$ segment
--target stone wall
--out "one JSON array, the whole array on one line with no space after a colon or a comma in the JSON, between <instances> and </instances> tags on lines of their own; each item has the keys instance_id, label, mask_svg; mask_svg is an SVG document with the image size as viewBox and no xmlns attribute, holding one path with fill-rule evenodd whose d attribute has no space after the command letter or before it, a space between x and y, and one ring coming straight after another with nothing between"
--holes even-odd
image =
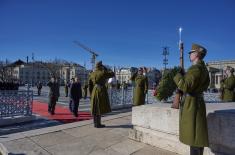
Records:
<instances>
[{"instance_id":1,"label":"stone wall","mask_svg":"<svg viewBox=\"0 0 235 155\"><path fill-rule=\"evenodd\" d=\"M184 155L189 155L189 146L182 144L179 140L179 129L178 131L179 123L179 110L170 108L170 104L153 104L151 105L146 105L133 108L132 113L132 119L133 129L129 133L129 138L149 144L154 146L174 152ZM207 104L207 110L208 128L210 147L204 149L204 155L218 155L223 154L234 155L235 153L235 103L222 103L216 104Z\"/></svg>"}]
</instances>

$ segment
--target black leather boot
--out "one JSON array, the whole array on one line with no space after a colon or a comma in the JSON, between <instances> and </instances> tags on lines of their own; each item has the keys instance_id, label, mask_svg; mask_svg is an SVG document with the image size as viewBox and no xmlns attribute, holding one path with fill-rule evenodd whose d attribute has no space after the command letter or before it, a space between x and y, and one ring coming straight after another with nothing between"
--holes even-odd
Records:
<instances>
[{"instance_id":1,"label":"black leather boot","mask_svg":"<svg viewBox=\"0 0 235 155\"><path fill-rule=\"evenodd\" d=\"M200 147L196 147L190 146L190 155L204 155L199 153L201 153L201 148ZM203 151L202 152L203 154Z\"/></svg>"},{"instance_id":2,"label":"black leather boot","mask_svg":"<svg viewBox=\"0 0 235 155\"><path fill-rule=\"evenodd\" d=\"M97 128L97 116L93 115L93 117L94 127Z\"/></svg>"},{"instance_id":3,"label":"black leather boot","mask_svg":"<svg viewBox=\"0 0 235 155\"><path fill-rule=\"evenodd\" d=\"M200 151L200 155L203 155L204 149L204 147L200 147L199 149Z\"/></svg>"},{"instance_id":4,"label":"black leather boot","mask_svg":"<svg viewBox=\"0 0 235 155\"><path fill-rule=\"evenodd\" d=\"M97 127L100 128L104 128L106 126L102 124L101 123L101 115L98 115L97 118Z\"/></svg>"}]
</instances>

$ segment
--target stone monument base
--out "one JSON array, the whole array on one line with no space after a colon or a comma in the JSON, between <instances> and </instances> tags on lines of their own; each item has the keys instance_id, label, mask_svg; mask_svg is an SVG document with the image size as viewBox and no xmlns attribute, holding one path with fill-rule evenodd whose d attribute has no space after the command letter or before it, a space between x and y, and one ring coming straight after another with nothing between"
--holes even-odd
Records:
<instances>
[{"instance_id":1,"label":"stone monument base","mask_svg":"<svg viewBox=\"0 0 235 155\"><path fill-rule=\"evenodd\" d=\"M189 146L184 144L179 141L179 110L170 108L171 105L166 103L167 104L156 104L133 107L132 112L132 119L133 129L129 133L129 138L137 141L145 143L167 150L183 155L189 155L190 151ZM207 104L207 113L208 129L210 147L204 148L204 155L224 155L222 154L230 155L234 155L235 153L235 103L215 103L213 104Z\"/></svg>"}]
</instances>

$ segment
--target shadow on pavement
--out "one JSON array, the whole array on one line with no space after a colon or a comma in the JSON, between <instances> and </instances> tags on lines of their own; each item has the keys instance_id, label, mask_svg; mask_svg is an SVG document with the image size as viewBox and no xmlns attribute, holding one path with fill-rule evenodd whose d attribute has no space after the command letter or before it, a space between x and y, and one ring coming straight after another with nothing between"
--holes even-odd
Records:
<instances>
[{"instance_id":1,"label":"shadow on pavement","mask_svg":"<svg viewBox=\"0 0 235 155\"><path fill-rule=\"evenodd\" d=\"M132 128L134 126L132 125L113 125L109 126L104 127L106 128Z\"/></svg>"}]
</instances>

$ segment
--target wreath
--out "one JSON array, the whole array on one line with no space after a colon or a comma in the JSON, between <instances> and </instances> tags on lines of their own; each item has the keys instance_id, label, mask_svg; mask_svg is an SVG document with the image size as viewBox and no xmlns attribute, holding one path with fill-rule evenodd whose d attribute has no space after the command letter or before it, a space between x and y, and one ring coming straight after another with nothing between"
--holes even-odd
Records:
<instances>
[{"instance_id":1,"label":"wreath","mask_svg":"<svg viewBox=\"0 0 235 155\"><path fill-rule=\"evenodd\" d=\"M170 97L172 96L177 87L173 79L175 75L179 72L180 68L178 67L174 67L173 69L169 69L164 71L162 78L159 83L155 90L155 97L160 101L165 100L165 101Z\"/></svg>"}]
</instances>

